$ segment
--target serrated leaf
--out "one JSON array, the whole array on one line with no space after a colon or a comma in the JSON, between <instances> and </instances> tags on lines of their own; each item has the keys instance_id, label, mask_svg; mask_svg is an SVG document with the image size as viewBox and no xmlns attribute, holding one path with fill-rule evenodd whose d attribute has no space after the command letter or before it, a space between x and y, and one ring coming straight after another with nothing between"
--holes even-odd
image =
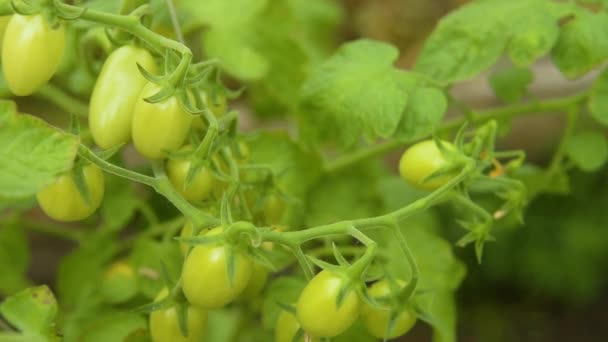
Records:
<instances>
[{"instance_id":1,"label":"serrated leaf","mask_svg":"<svg viewBox=\"0 0 608 342\"><path fill-rule=\"evenodd\" d=\"M583 132L572 136L567 143L566 152L569 158L582 170L588 172L596 171L604 165L608 159L608 142L605 136L596 132Z\"/></svg>"},{"instance_id":2,"label":"serrated leaf","mask_svg":"<svg viewBox=\"0 0 608 342\"><path fill-rule=\"evenodd\" d=\"M365 134L368 138L388 137L393 134L407 105L407 91L413 81L413 77L393 66L398 56L398 50L390 44L364 39L345 44L329 59L314 69L311 75L302 86L300 97L303 120L311 120L312 124L319 124L329 121L333 127L339 127L339 142L347 146L357 142L361 135Z\"/></svg>"},{"instance_id":3,"label":"serrated leaf","mask_svg":"<svg viewBox=\"0 0 608 342\"><path fill-rule=\"evenodd\" d=\"M533 74L529 69L523 68L512 68L498 71L491 75L489 79L490 84L495 93L498 98L507 103L519 102L524 95L526 94L528 85L532 83L533 79Z\"/></svg>"},{"instance_id":4,"label":"serrated leaf","mask_svg":"<svg viewBox=\"0 0 608 342\"><path fill-rule=\"evenodd\" d=\"M64 133L33 116L22 114L16 114L9 102L3 101L0 105L0 197L10 199L24 198L35 194L42 188L52 182L56 176L71 169L79 144L79 139L75 136Z\"/></svg>"},{"instance_id":5,"label":"serrated leaf","mask_svg":"<svg viewBox=\"0 0 608 342\"><path fill-rule=\"evenodd\" d=\"M608 56L608 14L604 12L594 13L584 10L576 12L576 17L568 22L563 26L558 40L552 52L552 59L561 72L568 78L575 78L583 75L603 62Z\"/></svg>"},{"instance_id":6,"label":"serrated leaf","mask_svg":"<svg viewBox=\"0 0 608 342\"><path fill-rule=\"evenodd\" d=\"M608 126L608 69L605 69L596 79L591 90L590 97L588 103L588 107L592 117L596 120L603 125Z\"/></svg>"},{"instance_id":7,"label":"serrated leaf","mask_svg":"<svg viewBox=\"0 0 608 342\"><path fill-rule=\"evenodd\" d=\"M54 328L54 320L58 310L57 303L52 291L48 287L43 285L43 286L29 288L18 293L4 300L0 305L0 312L4 318L13 326L25 333L39 333L47 335L54 335L53 326Z\"/></svg>"},{"instance_id":8,"label":"serrated leaf","mask_svg":"<svg viewBox=\"0 0 608 342\"><path fill-rule=\"evenodd\" d=\"M421 87L415 89L410 92L407 106L394 136L399 139L408 140L427 135L432 134L441 122L447 109L447 101L443 92L437 88L429 87Z\"/></svg>"},{"instance_id":9,"label":"serrated leaf","mask_svg":"<svg viewBox=\"0 0 608 342\"><path fill-rule=\"evenodd\" d=\"M471 78L493 65L508 47L512 59L519 65L528 65L548 52L555 42L558 16L562 13L553 7L560 6L544 0L488 0L472 2L449 14L441 19L437 27L426 42L418 58L414 69L431 77L441 83L447 84Z\"/></svg>"}]
</instances>

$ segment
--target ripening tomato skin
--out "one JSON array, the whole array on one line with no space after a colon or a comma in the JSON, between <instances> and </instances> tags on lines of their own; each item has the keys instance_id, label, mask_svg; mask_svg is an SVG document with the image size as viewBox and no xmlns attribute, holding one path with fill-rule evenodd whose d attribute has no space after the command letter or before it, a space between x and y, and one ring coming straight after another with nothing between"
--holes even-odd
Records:
<instances>
[{"instance_id":1,"label":"ripening tomato skin","mask_svg":"<svg viewBox=\"0 0 608 342\"><path fill-rule=\"evenodd\" d=\"M83 167L83 170L85 182L88 188L90 199L90 204L86 201L78 190L73 175L69 173L62 174L51 184L42 189L37 195L38 202L42 210L50 217L58 221L75 221L84 219L94 213L100 205L102 201L104 193L104 179L103 172L95 165L90 164Z\"/></svg>"},{"instance_id":2,"label":"ripening tomato skin","mask_svg":"<svg viewBox=\"0 0 608 342\"><path fill-rule=\"evenodd\" d=\"M208 315L205 310L191 306L189 305L187 315L187 325L188 337L183 336L179 327L177 312L175 307L168 308L154 311L150 314L149 326L151 338L153 342L204 342L206 338ZM160 301L168 295L168 291L165 287L157 296L156 301Z\"/></svg>"},{"instance_id":3,"label":"ripening tomato skin","mask_svg":"<svg viewBox=\"0 0 608 342\"><path fill-rule=\"evenodd\" d=\"M246 287L251 276L253 267L253 261L243 253L233 249L234 257L234 276L232 285L229 281L227 266L228 256L225 246L218 244L206 244L194 247L187 256L182 271L182 284L184 295L191 304L206 309L221 308L235 299ZM220 234L224 229L220 226L206 232L205 236Z\"/></svg>"},{"instance_id":4,"label":"ripening tomato skin","mask_svg":"<svg viewBox=\"0 0 608 342\"><path fill-rule=\"evenodd\" d=\"M361 315L361 319L368 332L373 336L380 339L384 338L386 328L388 327L391 313L388 311L381 310L373 307L368 304L362 306ZM402 310L398 315L392 329L391 329L386 337L392 339L404 335L415 325L417 318L415 311L410 306ZM390 295L390 288L389 284L386 280L382 280L373 284L370 288L368 292L370 296L376 299ZM404 282L400 282L400 286L404 286Z\"/></svg>"},{"instance_id":5,"label":"ripening tomato skin","mask_svg":"<svg viewBox=\"0 0 608 342\"><path fill-rule=\"evenodd\" d=\"M147 82L138 69L136 63L140 64L145 70L155 73L157 69L155 61L151 54L145 49L130 45L125 45L112 52L105 62L97 80L91 96L89 115L89 124L93 138L96 144L103 149L108 149L129 141L131 137L131 127L135 104L143 88Z\"/></svg>"},{"instance_id":6,"label":"ripening tomato skin","mask_svg":"<svg viewBox=\"0 0 608 342\"><path fill-rule=\"evenodd\" d=\"M299 322L293 314L287 311L282 310L275 325L274 336L276 342L293 342L293 338L296 334L300 326ZM321 340L317 338L312 338L311 342L318 342ZM304 336L296 342L305 342Z\"/></svg>"},{"instance_id":7,"label":"ripening tomato skin","mask_svg":"<svg viewBox=\"0 0 608 342\"><path fill-rule=\"evenodd\" d=\"M160 86L153 83L148 83L143 89L135 105L132 126L132 136L135 147L140 154L150 159L159 159L165 157L165 151L175 151L181 147L188 134L193 118L193 116L188 113L183 109L176 95L157 103L148 103L144 99L156 94L161 89Z\"/></svg>"},{"instance_id":8,"label":"ripening tomato skin","mask_svg":"<svg viewBox=\"0 0 608 342\"><path fill-rule=\"evenodd\" d=\"M297 317L303 329L312 336L317 337L334 337L346 331L355 321L359 315L360 307L360 300L355 290L351 289L345 294L339 309L336 304L339 293L345 284L345 279L341 276L326 270L323 270L312 279L306 286L301 293L296 305Z\"/></svg>"},{"instance_id":9,"label":"ripening tomato skin","mask_svg":"<svg viewBox=\"0 0 608 342\"><path fill-rule=\"evenodd\" d=\"M23 16L15 13L9 21L4 36L2 47L2 65L5 79L11 92L18 96L26 96L33 93L50 80L57 69L62 59L65 47L65 32L62 24L53 29L42 15Z\"/></svg>"},{"instance_id":10,"label":"ripening tomato skin","mask_svg":"<svg viewBox=\"0 0 608 342\"><path fill-rule=\"evenodd\" d=\"M211 194L215 185L215 179L212 173L207 168L202 167L195 176L187 188L184 188L185 183L191 163L189 159L170 159L166 164L166 172L170 181L173 185L182 195L186 200L194 202L199 202L208 198Z\"/></svg>"},{"instance_id":11,"label":"ripening tomato skin","mask_svg":"<svg viewBox=\"0 0 608 342\"><path fill-rule=\"evenodd\" d=\"M426 182L422 182L428 177L441 168L447 166L448 163L437 146L434 140L427 140L418 143L412 146L405 151L402 156L399 163L399 171L402 178L410 185L421 190L432 191L444 185L452 179L454 175L443 175ZM455 146L448 142L441 141L447 150L455 150Z\"/></svg>"}]
</instances>

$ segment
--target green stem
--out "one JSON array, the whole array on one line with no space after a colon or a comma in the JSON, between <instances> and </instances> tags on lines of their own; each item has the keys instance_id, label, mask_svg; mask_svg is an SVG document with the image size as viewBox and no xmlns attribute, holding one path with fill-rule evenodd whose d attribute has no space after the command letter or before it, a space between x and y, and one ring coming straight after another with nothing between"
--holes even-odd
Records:
<instances>
[{"instance_id":1,"label":"green stem","mask_svg":"<svg viewBox=\"0 0 608 342\"><path fill-rule=\"evenodd\" d=\"M81 144L78 152L81 157L95 164L101 168L105 171L116 175L120 177L132 180L141 183L145 184L151 187L157 187L157 181L155 178L138 173L118 166L110 163L104 160L98 156L85 145Z\"/></svg>"},{"instance_id":2,"label":"green stem","mask_svg":"<svg viewBox=\"0 0 608 342\"><path fill-rule=\"evenodd\" d=\"M40 97L56 105L63 110L69 113L74 113L82 117L86 117L88 113L88 105L64 92L63 90L49 83L42 87L37 91L36 96Z\"/></svg>"},{"instance_id":3,"label":"green stem","mask_svg":"<svg viewBox=\"0 0 608 342\"><path fill-rule=\"evenodd\" d=\"M540 114L554 113L575 104L582 102L587 98L588 94L585 92L567 97L506 106L498 108L475 112L471 116L474 120L468 122L474 124L480 124L491 120L509 118L513 118L533 113ZM324 170L328 173L334 173L344 169L362 161L382 155L407 145L426 138L429 134L423 134L407 140L392 140L361 149L353 153L345 155L325 164ZM438 129L438 133L443 133L450 132L458 128L467 122L467 118L460 118L448 121Z\"/></svg>"}]
</instances>

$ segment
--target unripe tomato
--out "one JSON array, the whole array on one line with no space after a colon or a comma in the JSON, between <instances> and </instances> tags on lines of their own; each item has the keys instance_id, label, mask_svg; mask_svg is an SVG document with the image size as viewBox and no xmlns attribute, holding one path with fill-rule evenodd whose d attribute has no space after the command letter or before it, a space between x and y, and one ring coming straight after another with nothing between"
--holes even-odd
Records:
<instances>
[{"instance_id":1,"label":"unripe tomato","mask_svg":"<svg viewBox=\"0 0 608 342\"><path fill-rule=\"evenodd\" d=\"M194 247L187 256L183 266L182 277L183 292L190 303L199 307L207 309L221 308L235 299L246 287L251 276L254 262L245 254L237 250L232 251L234 259L234 275L232 284L229 280L228 271L228 255L225 246L218 244L206 244ZM211 230L204 235L209 236L222 233L224 227L220 226Z\"/></svg>"},{"instance_id":2,"label":"unripe tomato","mask_svg":"<svg viewBox=\"0 0 608 342\"><path fill-rule=\"evenodd\" d=\"M312 279L306 286L301 293L296 306L297 317L304 330L312 336L317 337L334 337L346 331L355 321L359 315L360 305L360 300L355 290L351 289L344 295L340 307L337 307L337 299L341 290L346 284L345 279L341 276L326 270L323 270Z\"/></svg>"},{"instance_id":3,"label":"unripe tomato","mask_svg":"<svg viewBox=\"0 0 608 342\"><path fill-rule=\"evenodd\" d=\"M100 168L92 164L83 167L84 179L88 190L90 202L86 201L79 191L76 185L73 174L69 172L61 175L51 184L42 189L37 195L38 202L42 210L50 217L59 221L75 221L84 219L93 214L100 205L102 201L104 193L104 178L103 173Z\"/></svg>"},{"instance_id":4,"label":"unripe tomato","mask_svg":"<svg viewBox=\"0 0 608 342\"><path fill-rule=\"evenodd\" d=\"M156 72L156 64L151 54L145 49L129 45L125 45L112 52L105 62L102 68L92 93L90 102L89 125L95 143L103 149L108 149L129 141L131 136L131 128L134 108L138 98L147 81L138 70L136 63L140 64L143 68L151 72Z\"/></svg>"},{"instance_id":5,"label":"unripe tomato","mask_svg":"<svg viewBox=\"0 0 608 342\"><path fill-rule=\"evenodd\" d=\"M2 46L2 65L5 79L9 88L15 95L24 96L32 94L52 77L61 62L65 47L65 32L62 24L53 29L42 15L23 16L18 14L13 14L7 26Z\"/></svg>"},{"instance_id":6,"label":"unripe tomato","mask_svg":"<svg viewBox=\"0 0 608 342\"><path fill-rule=\"evenodd\" d=\"M206 339L207 324L208 316L205 310L191 306L189 305L187 315L187 325L188 337L183 336L179 327L179 323L176 309L174 307L153 311L150 315L149 327L151 338L153 342L204 342ZM160 301L168 295L168 291L165 287L157 296L156 301Z\"/></svg>"},{"instance_id":7,"label":"unripe tomato","mask_svg":"<svg viewBox=\"0 0 608 342\"><path fill-rule=\"evenodd\" d=\"M413 145L404 152L400 160L399 169L401 177L413 187L423 190L432 191L442 186L451 180L455 176L447 174L433 179L427 182L422 181L443 167L447 166L447 161L437 146L434 140L426 140ZM454 145L445 141L441 141L447 150L455 150Z\"/></svg>"},{"instance_id":8,"label":"unripe tomato","mask_svg":"<svg viewBox=\"0 0 608 342\"><path fill-rule=\"evenodd\" d=\"M133 267L124 261L116 261L108 267L104 273L103 278L101 291L105 300L111 303L121 303L128 300L137 294L138 289L136 275Z\"/></svg>"},{"instance_id":9,"label":"unripe tomato","mask_svg":"<svg viewBox=\"0 0 608 342\"><path fill-rule=\"evenodd\" d=\"M148 83L144 88L135 106L134 110L132 126L132 136L135 147L139 153L148 158L153 159L159 159L165 157L165 151L175 151L181 147L188 134L193 118L192 116L183 109L176 96L172 96L162 102L154 103L148 103L144 99L155 94L161 89L160 86L153 83Z\"/></svg>"},{"instance_id":10,"label":"unripe tomato","mask_svg":"<svg viewBox=\"0 0 608 342\"><path fill-rule=\"evenodd\" d=\"M166 166L166 172L170 181L173 185L184 197L187 201L199 202L208 198L214 189L215 179L212 173L207 168L202 167L195 176L187 188L184 188L185 183L191 163L189 159L168 159ZM190 146L184 149L191 149Z\"/></svg>"},{"instance_id":11,"label":"unripe tomato","mask_svg":"<svg viewBox=\"0 0 608 342\"><path fill-rule=\"evenodd\" d=\"M270 195L265 199L263 209L265 219L268 224L279 224L282 220L285 213L286 208L286 204L283 199L278 196L273 194L274 195Z\"/></svg>"},{"instance_id":12,"label":"unripe tomato","mask_svg":"<svg viewBox=\"0 0 608 342\"><path fill-rule=\"evenodd\" d=\"M294 315L288 311L282 310L280 314L276 323L274 332L275 342L293 342L293 338L297 332L300 327L299 323ZM321 340L317 338L313 338L310 342L318 342ZM296 342L305 342L304 336Z\"/></svg>"},{"instance_id":13,"label":"unripe tomato","mask_svg":"<svg viewBox=\"0 0 608 342\"><path fill-rule=\"evenodd\" d=\"M373 336L380 339L384 338L385 333L389 323L391 312L375 308L366 303L362 308L361 315L361 319L369 333ZM403 335L409 331L415 324L417 319L415 311L410 306L398 313L396 320L392 328L386 337L392 339ZM373 284L368 291L369 295L375 299L385 298L390 295L390 288L389 284L386 280L382 280ZM404 284L402 281L400 285Z\"/></svg>"}]
</instances>

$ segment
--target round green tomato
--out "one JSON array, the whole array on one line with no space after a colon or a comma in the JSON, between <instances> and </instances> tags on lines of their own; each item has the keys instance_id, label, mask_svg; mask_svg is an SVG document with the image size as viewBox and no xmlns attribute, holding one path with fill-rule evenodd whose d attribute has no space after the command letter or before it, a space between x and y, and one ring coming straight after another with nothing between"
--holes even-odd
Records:
<instances>
[{"instance_id":1,"label":"round green tomato","mask_svg":"<svg viewBox=\"0 0 608 342\"><path fill-rule=\"evenodd\" d=\"M339 307L337 307L337 298L342 288L346 285L345 280L342 276L326 270L323 270L312 279L306 286L301 293L296 306L297 317L304 330L312 336L317 337L334 337L346 331L355 321L359 315L360 307L360 300L355 290L351 289L345 294Z\"/></svg>"},{"instance_id":2,"label":"round green tomato","mask_svg":"<svg viewBox=\"0 0 608 342\"><path fill-rule=\"evenodd\" d=\"M268 224L280 224L282 220L286 210L286 204L283 199L276 195L269 195L264 202L263 210L265 219Z\"/></svg>"},{"instance_id":3,"label":"round green tomato","mask_svg":"<svg viewBox=\"0 0 608 342\"><path fill-rule=\"evenodd\" d=\"M18 14L13 14L7 26L2 46L2 66L5 79L9 88L16 96L29 96L49 81L57 69L62 59L65 47L65 35L64 28L61 24L56 28L52 28L42 15L23 16Z\"/></svg>"},{"instance_id":4,"label":"round green tomato","mask_svg":"<svg viewBox=\"0 0 608 342\"><path fill-rule=\"evenodd\" d=\"M11 18L10 14L9 16L0 16L0 47L2 46L3 40L7 25Z\"/></svg>"},{"instance_id":5,"label":"round green tomato","mask_svg":"<svg viewBox=\"0 0 608 342\"><path fill-rule=\"evenodd\" d=\"M151 338L153 342L204 342L206 338L207 323L208 317L207 312L202 309L190 306L187 313L187 325L188 337L183 336L179 327L178 317L175 307L166 308L154 311L150 314L149 327ZM163 289L156 298L157 302L169 295L167 289Z\"/></svg>"},{"instance_id":6,"label":"round green tomato","mask_svg":"<svg viewBox=\"0 0 608 342\"><path fill-rule=\"evenodd\" d=\"M280 314L276 323L274 332L275 342L293 342L293 338L297 332L300 328L300 324L294 315L288 311L282 310ZM318 342L321 340L317 338L313 338L310 342ZM296 342L305 342L304 336Z\"/></svg>"},{"instance_id":7,"label":"round green tomato","mask_svg":"<svg viewBox=\"0 0 608 342\"><path fill-rule=\"evenodd\" d=\"M422 182L428 177L448 164L446 160L437 146L434 140L426 140L413 145L404 152L400 160L399 167L400 176L413 187L423 190L432 191L444 185L452 179L454 175L443 175L426 182ZM442 141L446 149L456 149L450 142Z\"/></svg>"},{"instance_id":8,"label":"round green tomato","mask_svg":"<svg viewBox=\"0 0 608 342\"><path fill-rule=\"evenodd\" d=\"M129 45L125 45L112 52L105 62L97 80L91 96L89 115L89 124L92 136L96 144L103 149L108 149L129 141L131 137L131 128L134 108L138 98L147 81L138 70L137 63L150 72L156 72L156 66L155 61L151 54L145 49Z\"/></svg>"},{"instance_id":9,"label":"round green tomato","mask_svg":"<svg viewBox=\"0 0 608 342\"><path fill-rule=\"evenodd\" d=\"M219 118L221 116L226 112L227 106L227 101L225 96L218 94L213 98L209 95L207 93L203 93L203 100L207 106L215 116Z\"/></svg>"},{"instance_id":10,"label":"round green tomato","mask_svg":"<svg viewBox=\"0 0 608 342\"><path fill-rule=\"evenodd\" d=\"M144 99L156 94L160 90L160 86L153 83L148 83L143 89L135 105L132 126L132 136L135 147L140 154L150 159L160 159L165 157L166 151L175 151L181 147L188 134L193 118L193 116L188 113L183 109L176 96L172 96L165 100L157 103L148 103Z\"/></svg>"},{"instance_id":11,"label":"round green tomato","mask_svg":"<svg viewBox=\"0 0 608 342\"><path fill-rule=\"evenodd\" d=\"M166 172L170 181L173 185L183 196L186 200L194 202L199 202L208 198L211 194L214 188L215 183L215 179L212 173L205 167L201 168L195 176L187 188L185 188L185 183L191 163L190 160L184 159L169 159L166 165Z\"/></svg>"},{"instance_id":12,"label":"round green tomato","mask_svg":"<svg viewBox=\"0 0 608 342\"><path fill-rule=\"evenodd\" d=\"M138 289L136 275L132 266L130 266L126 261L116 261L107 268L103 276L101 292L107 302L112 303L121 303L128 300L137 294Z\"/></svg>"},{"instance_id":13,"label":"round green tomato","mask_svg":"<svg viewBox=\"0 0 608 342\"><path fill-rule=\"evenodd\" d=\"M267 268L263 265L259 263L254 263L253 266L252 274L246 287L241 293L238 297L245 299L252 299L257 297L261 292L263 290L269 276L269 272Z\"/></svg>"},{"instance_id":14,"label":"round green tomato","mask_svg":"<svg viewBox=\"0 0 608 342\"><path fill-rule=\"evenodd\" d=\"M88 189L89 196L91 201L87 202L78 189L71 171L61 175L51 184L42 189L37 195L38 203L43 211L50 217L59 221L75 221L84 219L94 213L100 205L102 201L104 193L104 179L103 172L96 165L88 164L83 169L85 183Z\"/></svg>"},{"instance_id":15,"label":"round green tomato","mask_svg":"<svg viewBox=\"0 0 608 342\"><path fill-rule=\"evenodd\" d=\"M235 299L244 289L247 285L251 276L253 268L253 262L247 255L235 249L231 251L234 258L233 282L230 282L228 274L228 252L226 246L219 244L206 244L194 247L187 256L182 271L182 285L184 294L190 303L199 307L207 309L221 308ZM208 231L204 235L209 236L219 234L224 230L221 226Z\"/></svg>"},{"instance_id":16,"label":"round green tomato","mask_svg":"<svg viewBox=\"0 0 608 342\"><path fill-rule=\"evenodd\" d=\"M369 333L373 336L380 339L385 338L385 333L389 323L391 312L377 309L367 304L362 307L361 314L361 319ZM415 325L417 318L415 311L410 306L399 312L392 328L388 333L387 338L392 339L404 335ZM386 280L382 280L373 284L370 288L368 294L375 299L385 298L390 295L390 288L389 284ZM400 285L404 284L402 281Z\"/></svg>"}]
</instances>

